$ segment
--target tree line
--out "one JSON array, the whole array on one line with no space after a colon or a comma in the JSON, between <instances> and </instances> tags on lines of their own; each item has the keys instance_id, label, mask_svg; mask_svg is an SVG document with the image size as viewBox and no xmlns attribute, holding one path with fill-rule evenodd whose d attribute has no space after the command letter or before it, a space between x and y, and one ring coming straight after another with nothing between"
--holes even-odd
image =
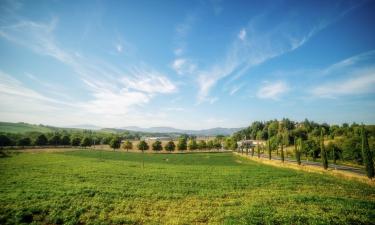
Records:
<instances>
[{"instance_id":1,"label":"tree line","mask_svg":"<svg viewBox=\"0 0 375 225\"><path fill-rule=\"evenodd\" d=\"M288 119L281 119L283 120L257 121L253 122L250 126L233 134L233 139L237 141L248 139L261 140L265 142L268 156L271 159L273 152L280 156L281 161L285 160L285 155L291 153L285 149L292 147L294 156L298 164L301 164L301 158L304 157L308 160L312 159L313 161L320 160L324 169L328 169L328 164L330 159L335 165L337 160L353 162L365 166L367 172L369 177L373 177L374 165L375 129L375 125L362 125L354 123L350 125L346 123L339 125L329 125L326 123L316 123L307 119L302 122L295 122ZM250 154L254 155L254 149Z\"/></svg>"}]
</instances>

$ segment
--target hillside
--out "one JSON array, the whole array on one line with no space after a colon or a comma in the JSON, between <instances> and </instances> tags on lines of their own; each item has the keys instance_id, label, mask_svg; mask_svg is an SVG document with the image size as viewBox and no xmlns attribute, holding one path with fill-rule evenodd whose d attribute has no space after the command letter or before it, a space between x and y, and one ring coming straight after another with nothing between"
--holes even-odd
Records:
<instances>
[{"instance_id":1,"label":"hillside","mask_svg":"<svg viewBox=\"0 0 375 225\"><path fill-rule=\"evenodd\" d=\"M58 129L53 127L41 125L36 125L20 122L20 123L0 122L0 132L11 133L16 133L35 132L44 132L42 133L52 132Z\"/></svg>"}]
</instances>

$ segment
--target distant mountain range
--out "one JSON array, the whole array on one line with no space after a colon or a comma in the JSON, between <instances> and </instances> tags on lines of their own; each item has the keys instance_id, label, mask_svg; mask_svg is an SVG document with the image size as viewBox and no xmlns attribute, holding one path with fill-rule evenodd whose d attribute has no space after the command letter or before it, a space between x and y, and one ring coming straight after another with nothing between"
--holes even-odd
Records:
<instances>
[{"instance_id":1,"label":"distant mountain range","mask_svg":"<svg viewBox=\"0 0 375 225\"><path fill-rule=\"evenodd\" d=\"M130 126L118 128L104 128L93 125L87 124L75 125L63 127L57 127L42 125L37 125L20 122L21 123L0 122L0 132L20 133L29 132L45 132L43 133L51 132L55 132L61 130L67 130L71 129L74 130L81 129L108 132L118 133L123 131L140 132L144 133L173 134L183 134L208 136L225 135L230 135L239 130L244 128L223 128L219 127L215 128L198 130L190 130L178 129L171 127L157 127L143 128L135 126Z\"/></svg>"},{"instance_id":2,"label":"distant mountain range","mask_svg":"<svg viewBox=\"0 0 375 225\"><path fill-rule=\"evenodd\" d=\"M183 134L200 135L210 136L221 135L230 135L239 130L244 129L242 128L222 128L220 127L207 129L197 130L190 130L178 129L170 127L158 127L142 128L135 126L130 126L126 127L119 128L122 129L132 131L142 132L153 133L179 133Z\"/></svg>"}]
</instances>

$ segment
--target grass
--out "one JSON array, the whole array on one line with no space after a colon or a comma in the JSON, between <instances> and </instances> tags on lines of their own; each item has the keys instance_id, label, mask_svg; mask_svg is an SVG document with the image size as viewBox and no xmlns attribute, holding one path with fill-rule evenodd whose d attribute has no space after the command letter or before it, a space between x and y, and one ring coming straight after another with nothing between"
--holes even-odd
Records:
<instances>
[{"instance_id":1,"label":"grass","mask_svg":"<svg viewBox=\"0 0 375 225\"><path fill-rule=\"evenodd\" d=\"M35 132L42 132L44 133L51 132L54 130L49 127L42 126L29 124L25 123L16 123L4 122L0 122L0 132L11 133L16 133Z\"/></svg>"},{"instance_id":2,"label":"grass","mask_svg":"<svg viewBox=\"0 0 375 225\"><path fill-rule=\"evenodd\" d=\"M0 224L30 223L39 224L216 224L375 224L375 191L373 187L363 183L317 174L274 167L251 161L229 153L169 154L146 154L83 150L78 151L41 153L23 153L0 158ZM145 162L145 168L141 169L143 157Z\"/></svg>"}]
</instances>

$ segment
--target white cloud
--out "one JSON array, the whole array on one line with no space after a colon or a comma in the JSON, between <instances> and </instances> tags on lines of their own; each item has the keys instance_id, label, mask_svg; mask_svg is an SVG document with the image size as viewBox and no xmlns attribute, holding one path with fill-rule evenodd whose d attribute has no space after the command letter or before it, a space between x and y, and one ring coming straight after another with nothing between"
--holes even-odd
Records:
<instances>
[{"instance_id":1,"label":"white cloud","mask_svg":"<svg viewBox=\"0 0 375 225\"><path fill-rule=\"evenodd\" d=\"M177 74L181 75L190 74L194 73L197 67L196 64L193 63L189 60L185 58L178 58L173 61L171 66L173 70L175 70Z\"/></svg>"},{"instance_id":2,"label":"white cloud","mask_svg":"<svg viewBox=\"0 0 375 225\"><path fill-rule=\"evenodd\" d=\"M276 22L270 29L263 29L264 21L268 21L269 17L273 16L272 13L267 14L257 17L250 21L248 26L240 31L236 38L232 43L224 58L214 64L203 69L197 68L197 82L199 89L198 96L198 102L202 102L211 99L209 96L210 90L222 79L226 77L231 76L230 82L232 82L245 74L249 69L259 65L271 59L282 55L292 51L303 45L311 38L320 31L339 19L349 10L347 9L341 11L327 12L326 16L310 18L313 25L306 26L299 18L305 15L286 12L284 17Z\"/></svg>"},{"instance_id":3,"label":"white cloud","mask_svg":"<svg viewBox=\"0 0 375 225\"><path fill-rule=\"evenodd\" d=\"M370 93L375 93L375 69L373 68L371 69L357 70L353 73L350 74L349 78L344 79L326 83L313 88L311 92L314 96L319 97L334 98L338 96L347 95L356 95Z\"/></svg>"},{"instance_id":4,"label":"white cloud","mask_svg":"<svg viewBox=\"0 0 375 225\"><path fill-rule=\"evenodd\" d=\"M239 33L238 36L239 39L243 41L245 40L246 36L246 30L243 28L242 28Z\"/></svg>"},{"instance_id":5,"label":"white cloud","mask_svg":"<svg viewBox=\"0 0 375 225\"><path fill-rule=\"evenodd\" d=\"M0 111L1 118L12 121L23 117L22 121L29 122L41 122L58 125L89 123L95 123L102 126L117 126L120 120L123 124L134 123L135 114L144 115L137 109L144 106L153 98L158 95L172 93L177 91L177 86L165 75L143 64L127 70L98 59L92 60L79 54L75 51L70 52L66 49L60 48L58 43L55 39L53 33L58 20L54 18L51 22L44 24L31 21L21 21L13 25L0 27L0 37L20 45L24 46L38 54L51 57L71 68L79 78L74 81L82 81L88 92L90 98L85 100L79 99L73 99L69 101L64 101L49 97L28 88L17 80L8 75L1 74L0 104L2 109L9 109ZM28 78L38 82L36 74L28 74ZM145 115L149 119L158 117L157 112L152 115ZM52 87L45 85L46 92L54 91ZM138 121L146 121L138 117ZM40 109L45 109L41 114Z\"/></svg>"},{"instance_id":6,"label":"white cloud","mask_svg":"<svg viewBox=\"0 0 375 225\"><path fill-rule=\"evenodd\" d=\"M282 81L278 81L274 83L267 83L259 89L257 93L257 97L263 99L269 99L278 100L280 97L282 95L288 91L289 89L288 85L284 82Z\"/></svg>"},{"instance_id":7,"label":"white cloud","mask_svg":"<svg viewBox=\"0 0 375 225\"><path fill-rule=\"evenodd\" d=\"M123 46L120 44L116 44L116 51L120 53L124 52L123 51Z\"/></svg>"}]
</instances>

